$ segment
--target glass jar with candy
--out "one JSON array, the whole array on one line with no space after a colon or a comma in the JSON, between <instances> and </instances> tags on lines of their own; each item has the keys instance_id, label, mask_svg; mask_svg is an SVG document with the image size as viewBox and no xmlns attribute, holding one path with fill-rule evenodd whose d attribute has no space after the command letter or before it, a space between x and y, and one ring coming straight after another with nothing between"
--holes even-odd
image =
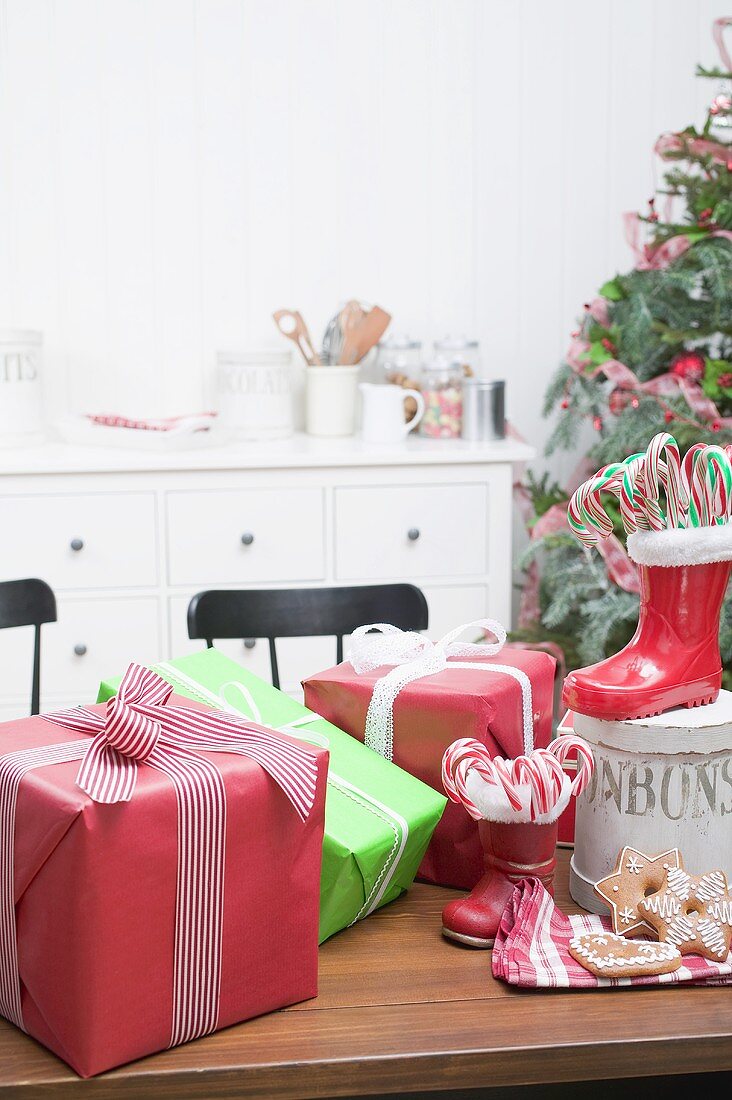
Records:
<instances>
[{"instance_id":1,"label":"glass jar with candy","mask_svg":"<svg viewBox=\"0 0 732 1100\"><path fill-rule=\"evenodd\" d=\"M425 411L419 426L420 435L436 438L459 438L461 433L462 411L462 390L463 368L461 363L444 357L437 357L423 366L420 378L420 390L425 400Z\"/></svg>"}]
</instances>

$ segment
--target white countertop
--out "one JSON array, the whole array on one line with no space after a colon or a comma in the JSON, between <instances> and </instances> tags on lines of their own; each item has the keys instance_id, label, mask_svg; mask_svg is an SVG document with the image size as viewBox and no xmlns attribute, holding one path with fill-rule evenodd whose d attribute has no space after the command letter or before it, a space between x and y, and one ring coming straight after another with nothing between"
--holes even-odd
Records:
<instances>
[{"instance_id":1,"label":"white countertop","mask_svg":"<svg viewBox=\"0 0 732 1100\"><path fill-rule=\"evenodd\" d=\"M514 463L530 461L536 456L535 450L527 444L509 439L493 443L472 443L459 440L435 440L412 437L397 445L365 444L358 436L328 439L299 434L285 440L218 444L201 433L194 444L185 449L179 444L169 450L107 445L102 447L52 442L30 448L0 448L0 474L13 475L149 471L225 470L358 466L419 465Z\"/></svg>"}]
</instances>

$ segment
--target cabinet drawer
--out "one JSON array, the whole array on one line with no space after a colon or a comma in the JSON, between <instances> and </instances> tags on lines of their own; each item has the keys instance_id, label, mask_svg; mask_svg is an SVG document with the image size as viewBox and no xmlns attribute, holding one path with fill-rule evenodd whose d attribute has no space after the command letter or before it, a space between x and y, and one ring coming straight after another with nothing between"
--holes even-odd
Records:
<instances>
[{"instance_id":1,"label":"cabinet drawer","mask_svg":"<svg viewBox=\"0 0 732 1100\"><path fill-rule=\"evenodd\" d=\"M120 598L64 600L59 603L57 623L43 627L41 675L43 693L71 696L80 702L95 699L100 681L111 676L121 675L130 661L153 663L160 656L158 601L154 598L118 599Z\"/></svg>"},{"instance_id":2,"label":"cabinet drawer","mask_svg":"<svg viewBox=\"0 0 732 1100\"><path fill-rule=\"evenodd\" d=\"M69 589L154 586L157 582L155 496L150 493L90 494L82 494L0 497L0 514L4 536L0 559L0 575L4 578L35 576L43 578L57 591Z\"/></svg>"},{"instance_id":3,"label":"cabinet drawer","mask_svg":"<svg viewBox=\"0 0 732 1100\"><path fill-rule=\"evenodd\" d=\"M336 575L339 580L402 578L472 575L484 573L487 566L487 486L478 484L345 488L336 489Z\"/></svg>"},{"instance_id":4,"label":"cabinet drawer","mask_svg":"<svg viewBox=\"0 0 732 1100\"><path fill-rule=\"evenodd\" d=\"M169 573L171 585L207 585L316 580L323 578L325 569L323 499L322 490L315 488L273 490L170 492L167 498Z\"/></svg>"},{"instance_id":5,"label":"cabinet drawer","mask_svg":"<svg viewBox=\"0 0 732 1100\"><path fill-rule=\"evenodd\" d=\"M284 691L302 696L300 684L301 680L336 663L336 643L334 637L280 638L276 643L281 686ZM243 639L213 639L216 648L256 675L271 684L271 669L268 643L266 639L256 639L253 648L246 648ZM188 597L174 597L169 600L170 639L169 657L179 657L202 649L206 642L188 639L187 618Z\"/></svg>"}]
</instances>

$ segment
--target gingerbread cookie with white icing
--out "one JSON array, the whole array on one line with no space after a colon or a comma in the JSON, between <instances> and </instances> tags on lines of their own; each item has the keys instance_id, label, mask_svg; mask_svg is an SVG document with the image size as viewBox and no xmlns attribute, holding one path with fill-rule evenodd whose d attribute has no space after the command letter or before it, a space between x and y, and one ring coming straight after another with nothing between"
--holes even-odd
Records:
<instances>
[{"instance_id":1,"label":"gingerbread cookie with white icing","mask_svg":"<svg viewBox=\"0 0 732 1100\"><path fill-rule=\"evenodd\" d=\"M595 884L594 890L610 907L614 933L626 936L651 932L656 930L649 920L647 910L640 905L644 898L662 889L666 882L666 871L682 867L680 852L675 848L654 856L649 856L627 845L620 853L615 871Z\"/></svg>"},{"instance_id":2,"label":"gingerbread cookie with white icing","mask_svg":"<svg viewBox=\"0 0 732 1100\"><path fill-rule=\"evenodd\" d=\"M681 952L672 944L627 939L610 932L593 932L582 934L572 939L569 945L569 953L581 966L598 977L611 978L627 978L641 976L654 976L674 972L681 964Z\"/></svg>"},{"instance_id":3,"label":"gingerbread cookie with white icing","mask_svg":"<svg viewBox=\"0 0 732 1100\"><path fill-rule=\"evenodd\" d=\"M732 948L732 898L726 876L721 870L714 870L699 876L691 876L680 866L666 870L665 882L660 890L642 899L640 906L645 919L658 934L659 940L676 946L682 955L694 954L716 961L725 961Z\"/></svg>"}]
</instances>

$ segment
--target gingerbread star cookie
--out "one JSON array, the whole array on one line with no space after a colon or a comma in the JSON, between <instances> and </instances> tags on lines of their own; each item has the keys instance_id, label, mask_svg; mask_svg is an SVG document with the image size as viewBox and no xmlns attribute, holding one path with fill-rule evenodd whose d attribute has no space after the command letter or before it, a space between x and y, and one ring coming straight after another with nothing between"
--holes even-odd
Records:
<instances>
[{"instance_id":1,"label":"gingerbread star cookie","mask_svg":"<svg viewBox=\"0 0 732 1100\"><path fill-rule=\"evenodd\" d=\"M666 871L680 868L681 860L679 850L675 848L654 856L649 856L627 845L621 850L614 872L597 882L594 887L595 892L610 906L614 933L626 936L639 931L646 932L655 930L648 919L648 912L640 906L643 899L662 888L666 880Z\"/></svg>"},{"instance_id":2,"label":"gingerbread star cookie","mask_svg":"<svg viewBox=\"0 0 732 1100\"><path fill-rule=\"evenodd\" d=\"M732 948L732 897L725 873L716 869L699 876L692 876L680 867L668 867L662 888L641 900L640 909L645 919L657 933L660 941L676 945L682 955L695 954L716 961L725 961Z\"/></svg>"},{"instance_id":3,"label":"gingerbread star cookie","mask_svg":"<svg viewBox=\"0 0 732 1100\"><path fill-rule=\"evenodd\" d=\"M579 935L571 940L569 946L569 954L586 969L597 976L608 978L617 977L624 978L649 975L659 975L674 972L681 964L681 953L672 943L659 943L626 939L611 932L593 932Z\"/></svg>"}]
</instances>

